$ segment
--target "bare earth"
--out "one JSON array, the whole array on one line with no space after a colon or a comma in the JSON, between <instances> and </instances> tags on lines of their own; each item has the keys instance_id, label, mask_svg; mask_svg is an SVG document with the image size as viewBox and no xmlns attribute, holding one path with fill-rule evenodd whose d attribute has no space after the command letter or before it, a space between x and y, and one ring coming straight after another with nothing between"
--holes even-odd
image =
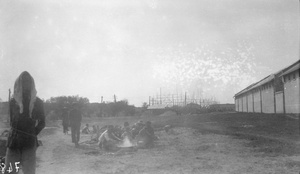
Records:
<instances>
[{"instance_id":1,"label":"bare earth","mask_svg":"<svg viewBox=\"0 0 300 174\"><path fill-rule=\"evenodd\" d=\"M249 140L237 139L230 136L210 133L204 133L195 129L184 127L175 127L171 133L167 133L163 131L157 131L155 132L159 139L155 147L151 149L140 149L134 152L127 152L107 153L98 149L96 145L92 145L83 143L80 148L75 148L71 141L70 135L63 135L61 128L51 128L44 130L51 132L44 135L40 138L43 142L43 146L39 147L37 151L38 161L37 173L50 174L54 173L71 174L80 174L85 173L89 174L108 173L145 173L149 174L166 173L220 173L224 174L257 173L276 173L280 174L287 173L299 173L299 156L275 156L277 157L264 156L263 152L254 152L252 147L245 146ZM89 140L91 135L84 135L81 141Z\"/></svg>"},{"instance_id":2,"label":"bare earth","mask_svg":"<svg viewBox=\"0 0 300 174\"><path fill-rule=\"evenodd\" d=\"M37 174L106 174L121 173L119 174L134 173L156 174L199 173L208 174L213 173L229 174L254 173L265 174L269 173L288 174L300 173L300 148L298 128L298 121L287 117L272 115L229 113L218 113L216 114L209 114L189 116L179 116L169 115L165 116L130 118L122 119L118 118L90 119L85 118L82 124L86 123L103 125L108 124L116 124L121 125L125 121L129 121L130 125L140 119L145 121L151 120L156 127L155 133L159 138L154 148L150 149L139 149L136 151L119 151L115 153L109 153L99 150L96 144L89 144L84 142L91 139L91 135L82 135L80 148L75 148L71 141L70 135L63 135L61 127L57 127L60 123L51 124L47 123L47 127L42 132L39 138L44 144L37 149ZM174 125L173 131L167 133L160 128L167 123ZM0 123L1 130L6 124Z\"/></svg>"}]
</instances>

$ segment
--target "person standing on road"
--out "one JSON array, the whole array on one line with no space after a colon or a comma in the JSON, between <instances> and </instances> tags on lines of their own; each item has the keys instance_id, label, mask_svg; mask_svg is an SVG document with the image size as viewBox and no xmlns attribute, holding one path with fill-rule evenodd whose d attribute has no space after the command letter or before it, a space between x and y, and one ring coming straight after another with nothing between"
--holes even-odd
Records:
<instances>
[{"instance_id":1,"label":"person standing on road","mask_svg":"<svg viewBox=\"0 0 300 174\"><path fill-rule=\"evenodd\" d=\"M66 107L64 107L62 111L62 120L63 132L64 134L68 134L69 128L68 130L69 124L69 117L68 112Z\"/></svg>"},{"instance_id":2,"label":"person standing on road","mask_svg":"<svg viewBox=\"0 0 300 174\"><path fill-rule=\"evenodd\" d=\"M79 106L79 104L74 102L73 107L69 114L69 118L71 129L72 144L73 143L75 143L75 147L78 147L79 145L78 143L80 139L80 128L81 124L82 116L80 109L78 108Z\"/></svg>"},{"instance_id":3,"label":"person standing on road","mask_svg":"<svg viewBox=\"0 0 300 174\"><path fill-rule=\"evenodd\" d=\"M9 134L7 142L7 148L5 164L6 168L5 171L12 174L14 173L18 173L19 165L22 165L22 170L24 174L35 174L36 166L36 150L39 144L38 143L37 136L45 126L45 119L43 101L35 95L38 93L36 92L34 80L30 74L26 71L23 71L17 79L14 85L14 92L13 97L9 103L10 115L10 124L11 128Z\"/></svg>"}]
</instances>

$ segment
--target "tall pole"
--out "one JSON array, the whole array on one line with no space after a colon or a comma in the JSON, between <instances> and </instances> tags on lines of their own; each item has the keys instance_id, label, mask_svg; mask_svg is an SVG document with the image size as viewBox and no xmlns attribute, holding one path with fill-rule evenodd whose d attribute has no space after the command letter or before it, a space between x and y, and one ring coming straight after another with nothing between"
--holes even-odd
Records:
<instances>
[{"instance_id":1,"label":"tall pole","mask_svg":"<svg viewBox=\"0 0 300 174\"><path fill-rule=\"evenodd\" d=\"M185 93L185 107L186 105L186 91Z\"/></svg>"},{"instance_id":2,"label":"tall pole","mask_svg":"<svg viewBox=\"0 0 300 174\"><path fill-rule=\"evenodd\" d=\"M10 121L10 105L11 95L11 91L9 88L8 102L8 109L7 122L8 124Z\"/></svg>"},{"instance_id":3,"label":"tall pole","mask_svg":"<svg viewBox=\"0 0 300 174\"><path fill-rule=\"evenodd\" d=\"M160 104L162 104L161 91L161 87L160 90Z\"/></svg>"},{"instance_id":4,"label":"tall pole","mask_svg":"<svg viewBox=\"0 0 300 174\"><path fill-rule=\"evenodd\" d=\"M174 107L174 94L172 94L172 99L173 105Z\"/></svg>"}]
</instances>

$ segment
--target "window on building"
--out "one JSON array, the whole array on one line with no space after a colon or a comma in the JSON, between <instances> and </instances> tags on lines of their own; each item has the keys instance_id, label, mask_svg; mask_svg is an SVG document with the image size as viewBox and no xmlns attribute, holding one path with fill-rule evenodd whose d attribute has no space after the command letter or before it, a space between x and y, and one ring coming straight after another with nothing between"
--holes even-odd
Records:
<instances>
[{"instance_id":1,"label":"window on building","mask_svg":"<svg viewBox=\"0 0 300 174\"><path fill-rule=\"evenodd\" d=\"M296 73L297 72L293 73L293 80L297 79L296 78Z\"/></svg>"},{"instance_id":2,"label":"window on building","mask_svg":"<svg viewBox=\"0 0 300 174\"><path fill-rule=\"evenodd\" d=\"M288 75L288 81L290 81L290 75Z\"/></svg>"}]
</instances>

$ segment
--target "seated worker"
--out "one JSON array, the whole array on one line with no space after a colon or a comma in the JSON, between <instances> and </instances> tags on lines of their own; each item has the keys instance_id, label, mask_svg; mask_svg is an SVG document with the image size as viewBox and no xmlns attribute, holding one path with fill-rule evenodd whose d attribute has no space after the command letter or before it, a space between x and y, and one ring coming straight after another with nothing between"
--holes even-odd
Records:
<instances>
[{"instance_id":1,"label":"seated worker","mask_svg":"<svg viewBox=\"0 0 300 174\"><path fill-rule=\"evenodd\" d=\"M117 137L113 132L114 127L112 126L114 125L109 125L107 128L107 130L103 132L99 138L99 144L98 144L100 149L104 149L106 151L114 151L118 149L117 144L121 142L122 140Z\"/></svg>"},{"instance_id":2,"label":"seated worker","mask_svg":"<svg viewBox=\"0 0 300 174\"><path fill-rule=\"evenodd\" d=\"M89 128L89 124L85 124L87 125L82 129L82 133L85 134L89 134L90 132Z\"/></svg>"},{"instance_id":3,"label":"seated worker","mask_svg":"<svg viewBox=\"0 0 300 174\"><path fill-rule=\"evenodd\" d=\"M122 135L121 136L121 137L123 140L127 137L129 141L132 141L133 139L130 127L126 127L125 129L124 127L124 131Z\"/></svg>"},{"instance_id":4,"label":"seated worker","mask_svg":"<svg viewBox=\"0 0 300 174\"><path fill-rule=\"evenodd\" d=\"M120 139L123 132L122 127L118 125L115 125L113 129L113 133Z\"/></svg>"},{"instance_id":5,"label":"seated worker","mask_svg":"<svg viewBox=\"0 0 300 174\"><path fill-rule=\"evenodd\" d=\"M97 133L97 130L96 125L93 125L92 128L92 133Z\"/></svg>"},{"instance_id":6,"label":"seated worker","mask_svg":"<svg viewBox=\"0 0 300 174\"><path fill-rule=\"evenodd\" d=\"M121 138L124 140L126 137L131 141L133 138L130 126L128 122L124 122L124 126L122 130L122 133Z\"/></svg>"},{"instance_id":7,"label":"seated worker","mask_svg":"<svg viewBox=\"0 0 300 174\"><path fill-rule=\"evenodd\" d=\"M128 126L130 129L130 126L128 122L126 122L128 121L124 122L123 126L124 126L122 130L123 130L124 133L127 128Z\"/></svg>"},{"instance_id":8,"label":"seated worker","mask_svg":"<svg viewBox=\"0 0 300 174\"><path fill-rule=\"evenodd\" d=\"M146 125L142 122L144 121L140 121L136 123L133 125L133 127L131 131L133 139L134 138L138 135L141 129L144 129L142 128Z\"/></svg>"},{"instance_id":9,"label":"seated worker","mask_svg":"<svg viewBox=\"0 0 300 174\"><path fill-rule=\"evenodd\" d=\"M153 147L154 145L154 138L155 140L154 130L151 125L151 122L149 121L147 121L145 127L140 130L138 135L137 136L138 147L142 148L146 148Z\"/></svg>"}]
</instances>

